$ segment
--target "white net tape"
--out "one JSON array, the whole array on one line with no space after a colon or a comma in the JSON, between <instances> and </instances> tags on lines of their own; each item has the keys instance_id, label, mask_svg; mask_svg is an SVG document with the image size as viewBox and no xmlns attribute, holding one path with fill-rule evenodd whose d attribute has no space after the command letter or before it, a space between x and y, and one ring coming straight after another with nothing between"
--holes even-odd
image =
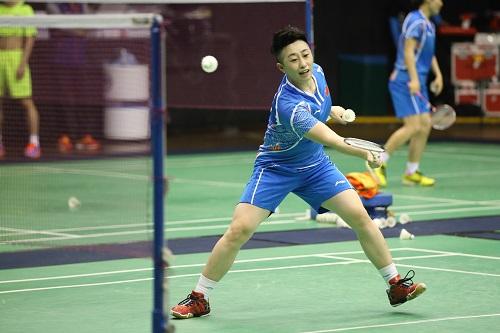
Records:
<instances>
[{"instance_id":1,"label":"white net tape","mask_svg":"<svg viewBox=\"0 0 500 333\"><path fill-rule=\"evenodd\" d=\"M132 14L104 14L82 15L37 15L29 17L9 16L0 16L0 27L25 26L32 26L42 28L71 28L88 29L121 28L146 28L151 26L155 20L161 23L161 16L150 13L136 13Z\"/></svg>"}]
</instances>

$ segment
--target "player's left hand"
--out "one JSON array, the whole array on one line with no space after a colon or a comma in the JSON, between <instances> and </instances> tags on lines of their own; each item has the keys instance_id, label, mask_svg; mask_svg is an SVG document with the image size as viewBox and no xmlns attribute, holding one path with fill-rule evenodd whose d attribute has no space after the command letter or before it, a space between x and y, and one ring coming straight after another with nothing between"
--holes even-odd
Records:
<instances>
[{"instance_id":1,"label":"player's left hand","mask_svg":"<svg viewBox=\"0 0 500 333\"><path fill-rule=\"evenodd\" d=\"M342 114L346 111L345 108L344 108L340 106L336 105L331 107L329 116L335 123L339 123L344 125L348 123L346 121L342 119Z\"/></svg>"},{"instance_id":2,"label":"player's left hand","mask_svg":"<svg viewBox=\"0 0 500 333\"><path fill-rule=\"evenodd\" d=\"M377 168L381 166L382 164L381 157L380 159L380 154L376 152L372 152L368 151L366 152L367 154L366 159L368 163L368 165L372 168Z\"/></svg>"},{"instance_id":3,"label":"player's left hand","mask_svg":"<svg viewBox=\"0 0 500 333\"><path fill-rule=\"evenodd\" d=\"M443 88L443 81L442 76L438 76L431 82L430 87L430 91L436 96L437 96L442 92Z\"/></svg>"}]
</instances>

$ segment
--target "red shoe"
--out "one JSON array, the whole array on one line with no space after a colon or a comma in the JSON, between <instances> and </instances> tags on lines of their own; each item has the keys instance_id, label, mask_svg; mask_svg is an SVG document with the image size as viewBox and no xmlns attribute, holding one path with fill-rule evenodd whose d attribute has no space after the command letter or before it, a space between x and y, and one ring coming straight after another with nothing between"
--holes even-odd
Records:
<instances>
[{"instance_id":1,"label":"red shoe","mask_svg":"<svg viewBox=\"0 0 500 333\"><path fill-rule=\"evenodd\" d=\"M423 283L413 283L412 279L416 273L411 269L402 280L399 275L389 281L390 285L390 288L386 290L390 303L394 307L398 306L402 304L419 296L426 291L427 286ZM410 278L408 276L411 274Z\"/></svg>"},{"instance_id":2,"label":"red shoe","mask_svg":"<svg viewBox=\"0 0 500 333\"><path fill-rule=\"evenodd\" d=\"M3 159L4 158L6 153L5 150L5 149L2 143L0 143L0 159Z\"/></svg>"},{"instance_id":3,"label":"red shoe","mask_svg":"<svg viewBox=\"0 0 500 333\"><path fill-rule=\"evenodd\" d=\"M25 156L32 159L36 159L40 158L41 154L41 150L40 146L32 143L31 143L26 146L24 153Z\"/></svg>"},{"instance_id":4,"label":"red shoe","mask_svg":"<svg viewBox=\"0 0 500 333\"><path fill-rule=\"evenodd\" d=\"M70 138L66 135L62 135L58 140L58 146L59 152L64 153L68 153L72 151L73 149L73 145Z\"/></svg>"},{"instance_id":5,"label":"red shoe","mask_svg":"<svg viewBox=\"0 0 500 333\"><path fill-rule=\"evenodd\" d=\"M210 307L209 302L205 299L203 294L193 291L185 299L171 309L171 313L174 317L182 319L188 319L194 317L198 317L206 315L210 313Z\"/></svg>"},{"instance_id":6,"label":"red shoe","mask_svg":"<svg viewBox=\"0 0 500 333\"><path fill-rule=\"evenodd\" d=\"M92 135L86 134L82 139L77 142L76 147L77 149L82 150L92 151L96 151L100 150L101 146L99 142L91 136Z\"/></svg>"}]
</instances>

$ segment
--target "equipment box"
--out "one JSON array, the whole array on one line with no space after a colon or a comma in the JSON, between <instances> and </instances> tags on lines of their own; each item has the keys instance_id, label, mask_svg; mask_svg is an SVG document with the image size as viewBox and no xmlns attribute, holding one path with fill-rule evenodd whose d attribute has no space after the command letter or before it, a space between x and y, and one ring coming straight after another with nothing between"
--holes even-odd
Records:
<instances>
[{"instance_id":1,"label":"equipment box","mask_svg":"<svg viewBox=\"0 0 500 333\"><path fill-rule=\"evenodd\" d=\"M483 107L484 111L487 116L496 117L500 117L500 88L489 88L484 90L483 99Z\"/></svg>"},{"instance_id":2,"label":"equipment box","mask_svg":"<svg viewBox=\"0 0 500 333\"><path fill-rule=\"evenodd\" d=\"M464 86L460 85L455 87L455 104L458 105L465 104L480 105L480 94L479 89L477 89L474 85L470 86Z\"/></svg>"},{"instance_id":3,"label":"equipment box","mask_svg":"<svg viewBox=\"0 0 500 333\"><path fill-rule=\"evenodd\" d=\"M468 80L478 81L485 80L489 80L494 77L498 77L498 65L499 51L497 45L485 44L478 45L473 43L455 43L452 45L451 56L451 70L452 82L456 84L461 81Z\"/></svg>"}]
</instances>

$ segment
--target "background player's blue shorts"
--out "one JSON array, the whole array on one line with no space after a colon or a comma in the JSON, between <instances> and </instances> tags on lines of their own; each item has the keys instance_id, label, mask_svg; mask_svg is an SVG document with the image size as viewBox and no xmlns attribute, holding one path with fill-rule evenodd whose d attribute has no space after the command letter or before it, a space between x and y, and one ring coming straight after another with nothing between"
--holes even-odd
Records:
<instances>
[{"instance_id":1,"label":"background player's blue shorts","mask_svg":"<svg viewBox=\"0 0 500 333\"><path fill-rule=\"evenodd\" d=\"M262 165L257 162L254 167L253 173L241 197L240 202L245 203L249 203L253 205L273 212L287 195L291 192L294 193L301 198L318 212L321 204L335 195L347 189L353 188L345 177L328 158L326 155L323 160L313 166L305 168L295 168L282 166L270 163Z\"/></svg>"},{"instance_id":2,"label":"background player's blue shorts","mask_svg":"<svg viewBox=\"0 0 500 333\"><path fill-rule=\"evenodd\" d=\"M409 116L430 112L430 105L421 98L415 95L411 95L408 87L409 77L407 71L395 69L391 75L388 85L396 115L399 118L405 118ZM427 89L425 85L426 83L426 76L420 76L419 80L421 84L421 93L427 101L429 99Z\"/></svg>"}]
</instances>

